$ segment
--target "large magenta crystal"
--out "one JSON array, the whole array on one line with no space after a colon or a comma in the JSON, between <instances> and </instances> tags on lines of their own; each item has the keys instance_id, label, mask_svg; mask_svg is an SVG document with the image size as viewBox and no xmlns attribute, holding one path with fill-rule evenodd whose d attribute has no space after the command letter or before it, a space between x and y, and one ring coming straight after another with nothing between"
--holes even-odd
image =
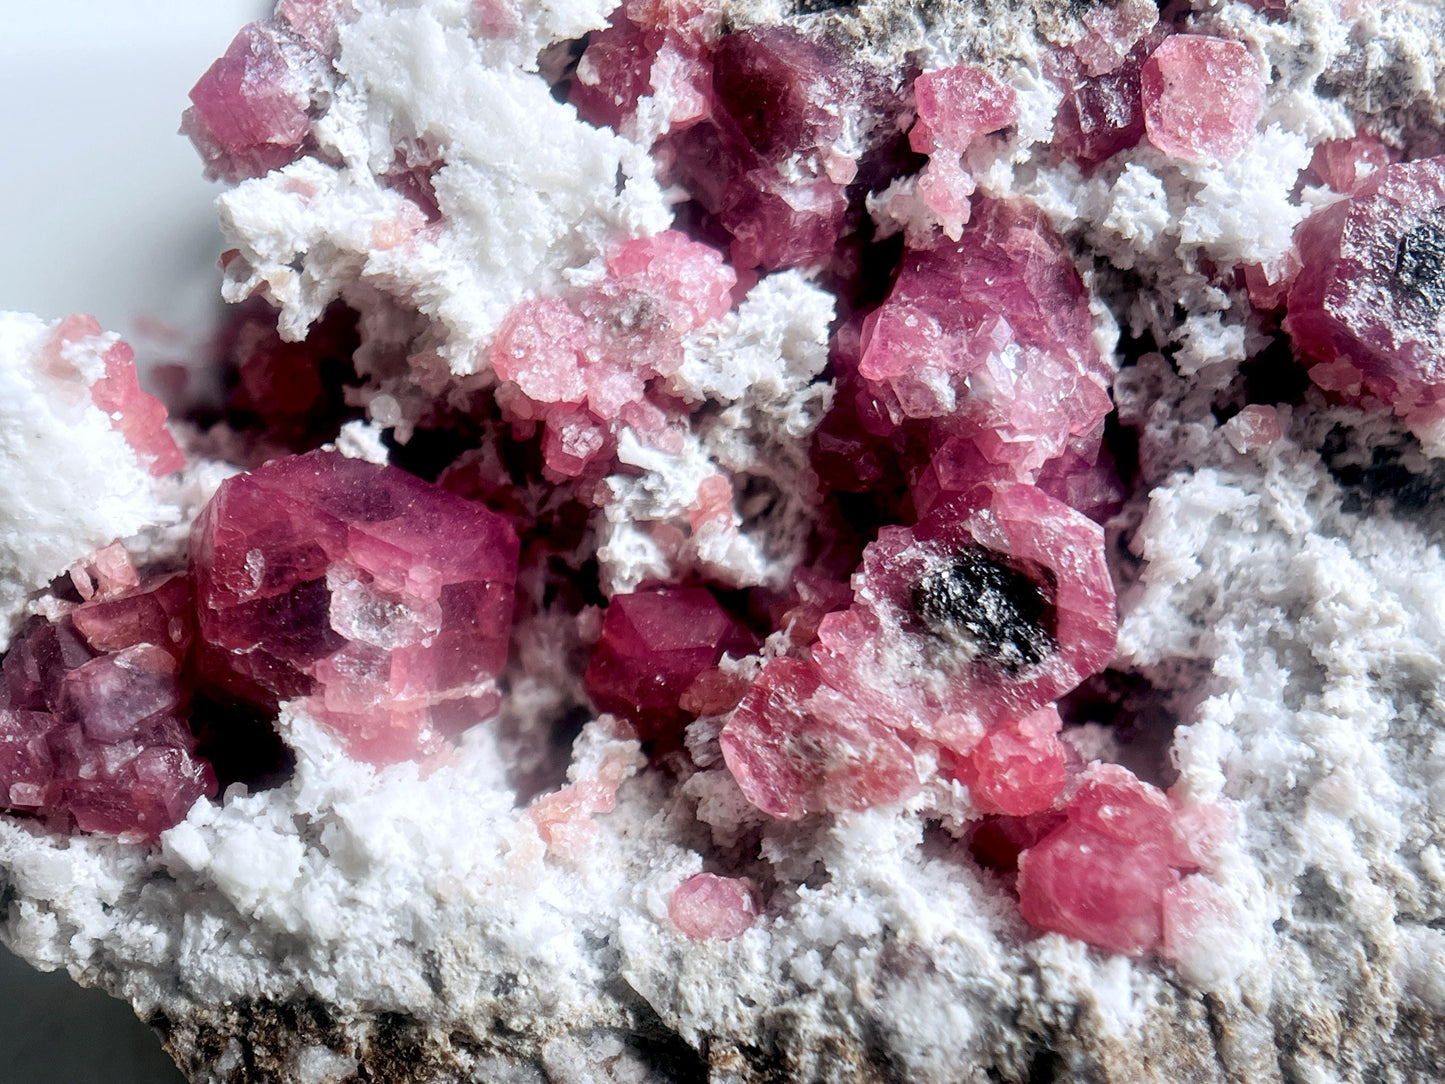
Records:
<instances>
[{"instance_id":1,"label":"large magenta crystal","mask_svg":"<svg viewBox=\"0 0 1445 1084\"><path fill-rule=\"evenodd\" d=\"M1098 525L1030 485L1006 483L981 486L940 504L913 528L887 527L865 551L863 567L855 577L853 608L824 618L814 654L825 680L882 720L957 748L961 735L999 727L1055 700L1107 663L1114 649L1116 626L1114 591L1105 555L1103 531Z\"/></svg>"},{"instance_id":2,"label":"large magenta crystal","mask_svg":"<svg viewBox=\"0 0 1445 1084\"><path fill-rule=\"evenodd\" d=\"M756 639L725 612L708 589L693 587L644 590L614 597L608 606L599 641L594 648L585 674L586 689L598 708L631 720L643 738L680 740L682 724L691 716L679 703L692 684L727 653L737 659L756 651Z\"/></svg>"},{"instance_id":3,"label":"large magenta crystal","mask_svg":"<svg viewBox=\"0 0 1445 1084\"><path fill-rule=\"evenodd\" d=\"M198 519L192 534L192 559L196 578L202 678L243 699L271 701L306 695L314 713L334 727L356 755L379 764L418 755L453 728L482 720L496 708L495 678L506 659L518 557L518 538L504 517L399 470L320 451L274 460L255 472L226 481Z\"/></svg>"},{"instance_id":4,"label":"large magenta crystal","mask_svg":"<svg viewBox=\"0 0 1445 1084\"><path fill-rule=\"evenodd\" d=\"M1296 232L1302 267L1290 291L1284 325L1298 351L1315 364L1309 373L1316 383L1330 391L1357 394L1363 389L1385 400L1418 431L1435 429L1445 417L1445 351L1439 329L1445 306L1445 156L1386 166L1373 172L1351 197L1311 216Z\"/></svg>"}]
</instances>

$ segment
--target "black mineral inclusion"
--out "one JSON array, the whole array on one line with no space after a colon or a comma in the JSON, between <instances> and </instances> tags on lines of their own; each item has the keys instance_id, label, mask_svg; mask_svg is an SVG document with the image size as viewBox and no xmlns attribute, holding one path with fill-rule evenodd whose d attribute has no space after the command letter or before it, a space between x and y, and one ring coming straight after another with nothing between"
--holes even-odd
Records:
<instances>
[{"instance_id":1,"label":"black mineral inclusion","mask_svg":"<svg viewBox=\"0 0 1445 1084\"><path fill-rule=\"evenodd\" d=\"M919 620L931 631L945 639L966 641L979 658L1010 672L1042 662L1057 647L1052 632L1055 611L1043 588L1031 577L984 548L970 547L956 552L947 564L924 575L913 588L912 605Z\"/></svg>"}]
</instances>

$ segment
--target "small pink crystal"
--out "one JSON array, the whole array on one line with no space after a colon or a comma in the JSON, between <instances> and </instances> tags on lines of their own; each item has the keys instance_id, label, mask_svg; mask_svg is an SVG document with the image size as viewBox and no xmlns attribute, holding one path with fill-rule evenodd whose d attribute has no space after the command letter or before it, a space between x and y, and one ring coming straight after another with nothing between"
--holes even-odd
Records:
<instances>
[{"instance_id":1,"label":"small pink crystal","mask_svg":"<svg viewBox=\"0 0 1445 1084\"><path fill-rule=\"evenodd\" d=\"M1138 144L1145 134L1143 108L1140 96L1140 72L1152 42L1162 39L1162 35L1149 35L1129 52L1119 67L1108 73L1095 76L1088 75L1081 60L1069 49L1047 54L1044 64L1045 74L1061 88L1062 96L1054 121L1053 146L1063 154L1089 167L1099 164L1119 152Z\"/></svg>"},{"instance_id":2,"label":"small pink crystal","mask_svg":"<svg viewBox=\"0 0 1445 1084\"><path fill-rule=\"evenodd\" d=\"M892 730L838 692L824 685L814 665L786 657L770 661L725 725L720 740L726 763L747 800L769 815L781 819L798 819L811 813L859 810L908 797L919 789L912 753Z\"/></svg>"},{"instance_id":3,"label":"small pink crystal","mask_svg":"<svg viewBox=\"0 0 1445 1084\"><path fill-rule=\"evenodd\" d=\"M1353 192L1374 172L1398 160L1400 154L1369 133L1362 133L1351 139L1325 141L1315 146L1309 169L1316 178L1337 192L1348 194Z\"/></svg>"},{"instance_id":4,"label":"small pink crystal","mask_svg":"<svg viewBox=\"0 0 1445 1084\"><path fill-rule=\"evenodd\" d=\"M983 813L1022 817L1049 809L1064 787L1066 776L1064 746L1057 736L1062 724L1057 709L1050 704L985 734L961 765L958 777L968 785L976 807Z\"/></svg>"},{"instance_id":5,"label":"small pink crystal","mask_svg":"<svg viewBox=\"0 0 1445 1084\"><path fill-rule=\"evenodd\" d=\"M599 709L630 719L642 738L680 740L682 725L690 715L679 702L697 679L727 654L739 659L756 651L756 640L724 610L708 589L675 587L646 590L615 596L608 605L599 639L591 655L585 675L585 687Z\"/></svg>"},{"instance_id":6,"label":"small pink crystal","mask_svg":"<svg viewBox=\"0 0 1445 1084\"><path fill-rule=\"evenodd\" d=\"M1083 782L1068 803L1069 820L1092 830L1130 844L1156 846L1167 852L1172 845L1173 810L1166 796L1159 790L1139 780L1128 769L1112 764L1096 764L1085 773Z\"/></svg>"},{"instance_id":7,"label":"small pink crystal","mask_svg":"<svg viewBox=\"0 0 1445 1084\"><path fill-rule=\"evenodd\" d=\"M1311 378L1327 390L1347 392L1360 385L1389 404L1414 428L1435 427L1445 415L1445 353L1439 333L1440 314L1445 310L1445 232L1439 224L1445 209L1445 156L1386 166L1373 172L1350 197L1310 216L1295 233L1302 267L1290 290L1284 326L1297 350L1313 363Z\"/></svg>"},{"instance_id":8,"label":"small pink crystal","mask_svg":"<svg viewBox=\"0 0 1445 1084\"><path fill-rule=\"evenodd\" d=\"M1208 36L1180 34L1167 37L1152 53L1141 69L1141 93L1146 133L1151 143L1165 153L1181 159L1200 161L1227 160L1238 154L1254 137L1255 128L1263 112L1264 90L1257 63L1243 43Z\"/></svg>"},{"instance_id":9,"label":"small pink crystal","mask_svg":"<svg viewBox=\"0 0 1445 1084\"><path fill-rule=\"evenodd\" d=\"M669 917L675 927L686 936L696 941L719 940L725 941L738 937L752 927L758 916L758 906L752 886L746 879L721 877L710 873L700 873L691 877L675 890L669 902Z\"/></svg>"},{"instance_id":10,"label":"small pink crystal","mask_svg":"<svg viewBox=\"0 0 1445 1084\"><path fill-rule=\"evenodd\" d=\"M1071 821L1022 853L1019 858L1018 892L1023 917L1038 929L1066 934L1112 952L1138 957L1160 946L1163 893L1177 882L1178 874L1169 866L1161 846L1135 846Z\"/></svg>"},{"instance_id":11,"label":"small pink crystal","mask_svg":"<svg viewBox=\"0 0 1445 1084\"><path fill-rule=\"evenodd\" d=\"M916 152L932 154L940 150L962 153L980 136L1006 127L1016 119L1017 109L1015 91L984 69L971 65L959 65L920 74L913 83L918 118L909 135L910 144Z\"/></svg>"},{"instance_id":12,"label":"small pink crystal","mask_svg":"<svg viewBox=\"0 0 1445 1084\"><path fill-rule=\"evenodd\" d=\"M1252 404L1245 407L1222 427L1226 439L1237 452L1244 453L1265 449L1282 439L1282 428L1278 413L1272 406Z\"/></svg>"},{"instance_id":13,"label":"small pink crystal","mask_svg":"<svg viewBox=\"0 0 1445 1084\"><path fill-rule=\"evenodd\" d=\"M424 753L459 714L477 722L496 707L495 678L506 658L518 555L517 535L502 516L397 469L320 451L273 460L255 472L225 481L197 520L191 536L204 678L244 699L267 701L309 695L313 712L336 729L356 755L380 764Z\"/></svg>"},{"instance_id":14,"label":"small pink crystal","mask_svg":"<svg viewBox=\"0 0 1445 1084\"><path fill-rule=\"evenodd\" d=\"M132 349L125 343L117 342L104 353L105 373L92 387L91 394L97 406L111 416L114 426L149 466L153 475L162 476L184 468L185 457L165 426L167 411L159 401L140 389Z\"/></svg>"},{"instance_id":15,"label":"small pink crystal","mask_svg":"<svg viewBox=\"0 0 1445 1084\"><path fill-rule=\"evenodd\" d=\"M181 131L192 139L205 160L207 176L232 181L258 176L298 158L311 127L309 108L314 87L325 66L315 49L283 23L271 20L249 24L241 30L221 58L213 64L190 91L192 106L184 112Z\"/></svg>"},{"instance_id":16,"label":"small pink crystal","mask_svg":"<svg viewBox=\"0 0 1445 1084\"><path fill-rule=\"evenodd\" d=\"M1164 951L1174 953L1198 923L1192 888L1180 895L1180 874L1208 867L1232 826L1226 810L1209 802L1178 808L1162 793L1119 765L1096 763L1086 770L1067 806L1067 821L1024 851L1019 860L1018 890L1023 917L1040 929L1066 934L1110 951L1139 955L1159 949L1164 938L1174 938ZM1185 884L1199 883L1192 876Z\"/></svg>"},{"instance_id":17,"label":"small pink crystal","mask_svg":"<svg viewBox=\"0 0 1445 1084\"><path fill-rule=\"evenodd\" d=\"M140 389L132 349L124 342L106 339L99 323L92 316L76 314L60 319L46 346L41 363L52 377L89 382L90 396L95 405L110 418L112 428L119 432L155 476L163 476L184 467L185 458L166 427L167 410L159 401ZM75 352L100 355L103 371L90 381L76 366Z\"/></svg>"}]
</instances>

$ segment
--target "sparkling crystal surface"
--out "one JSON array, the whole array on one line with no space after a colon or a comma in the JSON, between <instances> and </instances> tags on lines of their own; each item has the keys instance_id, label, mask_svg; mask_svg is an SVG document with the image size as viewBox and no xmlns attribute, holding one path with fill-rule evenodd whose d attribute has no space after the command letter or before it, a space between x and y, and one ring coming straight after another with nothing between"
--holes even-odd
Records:
<instances>
[{"instance_id":1,"label":"sparkling crystal surface","mask_svg":"<svg viewBox=\"0 0 1445 1084\"><path fill-rule=\"evenodd\" d=\"M1263 82L1254 59L1242 43L1200 35L1179 34L1166 37L1143 64L1140 77L1145 129L1151 143L1165 153L1183 159L1198 161L1227 160L1240 152L1251 140L1263 109Z\"/></svg>"},{"instance_id":2,"label":"sparkling crystal surface","mask_svg":"<svg viewBox=\"0 0 1445 1084\"><path fill-rule=\"evenodd\" d=\"M381 763L414 756L434 743L459 716L477 722L496 708L495 677L506 658L518 554L517 536L504 517L399 470L322 451L272 461L254 473L227 480L197 521L192 537L204 679L245 700L273 701L305 695L317 715L332 725L355 754Z\"/></svg>"}]
</instances>

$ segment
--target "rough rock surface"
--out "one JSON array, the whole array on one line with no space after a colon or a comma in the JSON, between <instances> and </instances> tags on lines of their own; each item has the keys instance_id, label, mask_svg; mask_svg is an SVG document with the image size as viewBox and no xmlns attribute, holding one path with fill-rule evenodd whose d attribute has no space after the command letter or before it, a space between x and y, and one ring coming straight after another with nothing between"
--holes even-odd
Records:
<instances>
[{"instance_id":1,"label":"rough rock surface","mask_svg":"<svg viewBox=\"0 0 1445 1084\"><path fill-rule=\"evenodd\" d=\"M1342 199L1315 148L1368 133L1412 160L1439 153L1445 50L1439 6L1419 0L1183 3L1165 10L1191 32L1242 43L1270 81L1252 135L1225 157L1171 157L1144 138L1072 160L1049 147L1061 91L1044 61L1065 45L1083 65L1126 64L1148 21L1121 4L954 0L924 6L867 0L843 8L749 0L724 11L731 28L793 20L870 64L930 71L977 63L1014 94L1014 122L949 150L985 200L1033 200L1050 219L1091 298L1092 348L1120 359L1109 436L1131 494L1103 528L1120 619L1107 671L1063 701L1065 759L1114 762L1162 787L1180 810L1219 809L1222 819L1160 844L1161 926L1126 929L1108 951L1031 927L1015 884L1044 878L1046 849L1026 850L1018 875L977 834L1019 809L966 773L941 770L947 743L906 746L907 782L885 803L820 801L775 820L727 771L727 710L852 600L845 584L807 584L808 536L827 516L806 491L822 469L809 444L846 381L826 365L856 310L820 269L790 269L737 285L735 309L666 338L648 306L609 294L615 341L658 348L652 414L587 419L572 401L555 462L616 452L608 474L578 474L579 508L560 508L482 454L447 467L443 487L493 502L554 548L523 553L502 711L422 763L362 764L298 701L282 705L276 726L295 764L269 787L235 783L148 846L0 815L0 938L23 957L130 1000L193 1081L1107 1081L1419 1081L1445 1065L1445 608L1445 469L1386 403L1313 386L1280 337L1296 225ZM369 415L341 429L341 452L421 461L407 441L449 411L489 434L553 425L524 386L505 418L465 410L504 385L488 353L508 314L541 296L581 304L616 285L611 253L669 227L669 203L640 138L586 125L543 79L566 79L567 42L607 23L605 2L282 0L284 92L257 95L280 134L238 126L222 168L258 172L221 197L230 297L262 293L279 307L281 336L298 340L338 297L360 313L354 403ZM0 609L13 618L44 585L119 537L137 565L178 564L188 527L228 469L202 458L160 483L90 398L38 386L31 372L46 326L7 316L0 323L1 408L64 435L66 490L47 487L27 428L0 448ZM581 673L595 644L610 648L602 598L691 578L778 595L790 618L750 660L708 649L686 663L686 754L659 766L626 721L590 711ZM867 195L877 236L952 228L905 184ZM595 561L595 594L562 602L549 569ZM1066 802L1089 831L1120 831L1080 788ZM57 595L28 603L45 616L65 612ZM218 456L226 433L189 449Z\"/></svg>"}]
</instances>

